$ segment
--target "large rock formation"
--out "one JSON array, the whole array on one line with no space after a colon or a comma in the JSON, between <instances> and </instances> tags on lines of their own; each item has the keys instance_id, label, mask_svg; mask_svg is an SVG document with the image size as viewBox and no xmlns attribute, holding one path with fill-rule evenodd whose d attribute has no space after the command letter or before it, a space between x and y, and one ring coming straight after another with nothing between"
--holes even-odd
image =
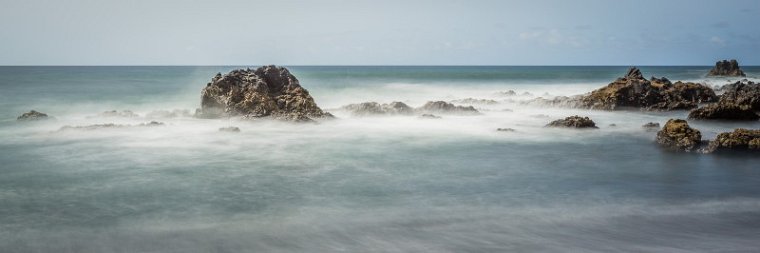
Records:
<instances>
[{"instance_id":1,"label":"large rock formation","mask_svg":"<svg viewBox=\"0 0 760 253\"><path fill-rule=\"evenodd\" d=\"M17 118L18 121L32 121L49 119L50 118L47 114L33 110L29 112L24 113L18 117Z\"/></svg>"},{"instance_id":2,"label":"large rock formation","mask_svg":"<svg viewBox=\"0 0 760 253\"><path fill-rule=\"evenodd\" d=\"M679 119L670 119L657 134L656 141L661 145L672 150L685 151L689 152L694 151L701 145L701 131L691 128L685 120Z\"/></svg>"},{"instance_id":3,"label":"large rock formation","mask_svg":"<svg viewBox=\"0 0 760 253\"><path fill-rule=\"evenodd\" d=\"M689 113L689 118L696 119L711 119L734 120L756 120L760 119L757 112L760 112L760 84L749 81L741 81L722 87L723 93L717 103L708 105L694 110Z\"/></svg>"},{"instance_id":4,"label":"large rock formation","mask_svg":"<svg viewBox=\"0 0 760 253\"><path fill-rule=\"evenodd\" d=\"M432 113L447 114L473 115L480 114L473 106L459 106L448 103L444 101L430 101L415 110L422 113L434 114Z\"/></svg>"},{"instance_id":5,"label":"large rock formation","mask_svg":"<svg viewBox=\"0 0 760 253\"><path fill-rule=\"evenodd\" d=\"M285 68L272 65L258 68L254 70L248 69L242 69L234 70L225 75L217 74L202 91L201 102L201 107L197 115L198 117L209 118L236 116L241 116L245 118L253 118L270 117L276 119L295 121L310 121L315 118L332 117L329 113L323 112L317 105L306 89L301 86L296 78Z\"/></svg>"},{"instance_id":6,"label":"large rock formation","mask_svg":"<svg viewBox=\"0 0 760 253\"><path fill-rule=\"evenodd\" d=\"M591 128L595 129L598 128L592 120L588 117L581 117L577 115L573 116L567 117L566 118L553 121L546 125L546 127L556 127L577 128Z\"/></svg>"},{"instance_id":7,"label":"large rock formation","mask_svg":"<svg viewBox=\"0 0 760 253\"><path fill-rule=\"evenodd\" d=\"M718 134L715 140L711 141L705 151L706 152L714 152L734 150L747 150L756 152L760 151L760 130L751 130L739 128L734 130L733 132L726 132Z\"/></svg>"},{"instance_id":8,"label":"large rock formation","mask_svg":"<svg viewBox=\"0 0 760 253\"><path fill-rule=\"evenodd\" d=\"M402 102L392 102L389 104L380 104L376 102L365 102L363 103L346 105L341 108L345 110L350 111L353 116L360 116L383 115L410 115L414 113L414 109Z\"/></svg>"},{"instance_id":9,"label":"large rock formation","mask_svg":"<svg viewBox=\"0 0 760 253\"><path fill-rule=\"evenodd\" d=\"M715 67L708 72L708 76L746 76L744 72L739 68L738 62L734 59L727 61L729 60L724 60L716 62Z\"/></svg>"},{"instance_id":10,"label":"large rock formation","mask_svg":"<svg viewBox=\"0 0 760 253\"><path fill-rule=\"evenodd\" d=\"M625 76L616 80L605 87L593 91L589 94L582 97L579 102L579 107L595 109L612 110L624 108L640 108L648 110L666 110L689 109L697 107L698 103L707 102L713 102L717 101L717 97L711 88L702 84L677 82L672 84L667 78L656 78L654 77L649 80L645 79L639 69L635 68L631 68Z\"/></svg>"}]
</instances>

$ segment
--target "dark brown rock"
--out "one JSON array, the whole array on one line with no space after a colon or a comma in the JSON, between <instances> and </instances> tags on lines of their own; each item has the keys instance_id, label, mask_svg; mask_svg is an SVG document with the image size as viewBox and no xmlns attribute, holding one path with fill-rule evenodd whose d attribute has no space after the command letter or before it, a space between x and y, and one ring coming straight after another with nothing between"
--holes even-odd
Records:
<instances>
[{"instance_id":1,"label":"dark brown rock","mask_svg":"<svg viewBox=\"0 0 760 253\"><path fill-rule=\"evenodd\" d=\"M737 61L733 59L729 61L728 60L724 60L716 62L715 67L708 72L708 76L746 76L744 72L740 68Z\"/></svg>"},{"instance_id":2,"label":"dark brown rock","mask_svg":"<svg viewBox=\"0 0 760 253\"><path fill-rule=\"evenodd\" d=\"M579 128L598 128L595 124L590 118L586 117L581 117L576 115L574 116L566 117L565 119L561 119L553 121L546 125L546 127L556 127Z\"/></svg>"},{"instance_id":3,"label":"dark brown rock","mask_svg":"<svg viewBox=\"0 0 760 253\"><path fill-rule=\"evenodd\" d=\"M30 111L25 113L24 113L18 117L17 118L18 121L33 121L50 119L51 117L44 113L33 110Z\"/></svg>"},{"instance_id":4,"label":"dark brown rock","mask_svg":"<svg viewBox=\"0 0 760 253\"><path fill-rule=\"evenodd\" d=\"M329 113L323 112L317 105L306 89L302 87L297 79L285 68L271 65L258 68L254 70L248 69L242 69L234 70L225 75L217 74L207 86L202 90L201 107L197 116L204 118L210 118L236 116L241 116L245 118L255 118L268 117L290 121L309 121L316 118L333 117Z\"/></svg>"},{"instance_id":5,"label":"dark brown rock","mask_svg":"<svg viewBox=\"0 0 760 253\"><path fill-rule=\"evenodd\" d=\"M752 121L760 119L760 116L748 108L728 103L715 103L691 111L688 116L689 119L706 120L729 120L748 121Z\"/></svg>"},{"instance_id":6,"label":"dark brown rock","mask_svg":"<svg viewBox=\"0 0 760 253\"><path fill-rule=\"evenodd\" d=\"M723 91L719 99L719 103L726 104L733 104L748 108L754 111L760 111L760 83L756 83L749 81L739 81L732 84L724 86L721 90Z\"/></svg>"},{"instance_id":7,"label":"dark brown rock","mask_svg":"<svg viewBox=\"0 0 760 253\"><path fill-rule=\"evenodd\" d=\"M760 130L751 130L739 128L734 130L733 132L726 132L718 134L715 140L710 141L709 145L705 150L705 152L735 151L742 150L760 152Z\"/></svg>"},{"instance_id":8,"label":"dark brown rock","mask_svg":"<svg viewBox=\"0 0 760 253\"><path fill-rule=\"evenodd\" d=\"M661 145L666 148L674 150L691 152L697 149L701 144L701 131L691 128L685 120L679 119L670 119L657 134L656 141Z\"/></svg>"}]
</instances>

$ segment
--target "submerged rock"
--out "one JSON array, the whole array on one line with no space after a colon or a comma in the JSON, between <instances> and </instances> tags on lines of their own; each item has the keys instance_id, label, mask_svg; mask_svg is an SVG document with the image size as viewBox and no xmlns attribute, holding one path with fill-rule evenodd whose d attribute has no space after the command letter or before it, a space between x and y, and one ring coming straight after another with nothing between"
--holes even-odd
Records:
<instances>
[{"instance_id":1,"label":"submerged rock","mask_svg":"<svg viewBox=\"0 0 760 253\"><path fill-rule=\"evenodd\" d=\"M217 129L221 132L238 132L242 131L237 127L231 126L229 127L224 127Z\"/></svg>"},{"instance_id":2,"label":"submerged rock","mask_svg":"<svg viewBox=\"0 0 760 253\"><path fill-rule=\"evenodd\" d=\"M514 132L517 130L510 128L497 128L497 131L502 132Z\"/></svg>"},{"instance_id":3,"label":"submerged rock","mask_svg":"<svg viewBox=\"0 0 760 253\"><path fill-rule=\"evenodd\" d=\"M665 78L655 78L648 80L644 78L639 69L635 68L631 68L625 76L614 81L605 87L595 90L579 99L579 107L595 109L611 110L615 110L623 108L639 108L647 110L668 110L689 109L697 107L698 103L707 102L713 102L717 101L717 97L712 89L708 86L696 83L686 83L680 82L672 83Z\"/></svg>"},{"instance_id":4,"label":"submerged rock","mask_svg":"<svg viewBox=\"0 0 760 253\"><path fill-rule=\"evenodd\" d=\"M430 101L425 104L421 107L415 110L422 113L436 113L449 114L472 115L476 115L481 113L472 106L457 106L447 102L443 101Z\"/></svg>"},{"instance_id":5,"label":"submerged rock","mask_svg":"<svg viewBox=\"0 0 760 253\"><path fill-rule=\"evenodd\" d=\"M301 86L296 78L285 68L271 65L260 67L254 70L248 69L242 69L234 70L225 75L217 74L202 91L201 102L201 107L197 116L203 118L212 118L234 116L246 116L243 118L255 118L268 117L290 121L309 121L316 118L331 118L332 115L321 110L314 101L306 89Z\"/></svg>"},{"instance_id":6,"label":"submerged rock","mask_svg":"<svg viewBox=\"0 0 760 253\"><path fill-rule=\"evenodd\" d=\"M121 124L108 123L104 124L97 124L81 126L71 126L67 125L60 128L59 131L72 130L95 130L100 129L117 128L140 127L150 127L161 126L166 125L162 122L152 121L151 122L138 124L137 125Z\"/></svg>"},{"instance_id":7,"label":"submerged rock","mask_svg":"<svg viewBox=\"0 0 760 253\"><path fill-rule=\"evenodd\" d=\"M139 117L139 115L129 110L118 111L116 110L113 110L109 111L105 111L97 115L100 117L123 117L130 118Z\"/></svg>"},{"instance_id":8,"label":"submerged rock","mask_svg":"<svg viewBox=\"0 0 760 253\"><path fill-rule=\"evenodd\" d=\"M423 114L419 116L419 118L424 119L441 119L442 117L431 114Z\"/></svg>"},{"instance_id":9,"label":"submerged rock","mask_svg":"<svg viewBox=\"0 0 760 253\"><path fill-rule=\"evenodd\" d=\"M648 131L654 131L659 130L660 126L660 124L655 122L650 122L643 125L642 124L642 128L646 129Z\"/></svg>"},{"instance_id":10,"label":"submerged rock","mask_svg":"<svg viewBox=\"0 0 760 253\"><path fill-rule=\"evenodd\" d=\"M171 111L165 110L159 110L153 111L147 114L146 115L147 118L168 118L187 117L191 117L192 115L189 110L184 110L176 109Z\"/></svg>"},{"instance_id":11,"label":"submerged rock","mask_svg":"<svg viewBox=\"0 0 760 253\"><path fill-rule=\"evenodd\" d=\"M728 60L724 60L716 62L715 67L708 72L708 76L746 76L744 72L740 68L738 64L737 60L733 59L729 61Z\"/></svg>"},{"instance_id":12,"label":"submerged rock","mask_svg":"<svg viewBox=\"0 0 760 253\"><path fill-rule=\"evenodd\" d=\"M691 128L685 120L679 119L670 119L657 134L656 140L659 144L668 149L688 152L696 150L701 144L701 131Z\"/></svg>"},{"instance_id":13,"label":"submerged rock","mask_svg":"<svg viewBox=\"0 0 760 253\"><path fill-rule=\"evenodd\" d=\"M566 118L553 121L546 125L546 127L557 127L578 128L599 128L595 124L590 118L586 117L581 117L577 115L566 117Z\"/></svg>"},{"instance_id":14,"label":"submerged rock","mask_svg":"<svg viewBox=\"0 0 760 253\"><path fill-rule=\"evenodd\" d=\"M374 102L365 102L363 103L346 105L341 108L345 110L350 111L353 116L359 116L382 115L410 115L414 113L414 109L402 102L392 102L389 104L381 104Z\"/></svg>"},{"instance_id":15,"label":"submerged rock","mask_svg":"<svg viewBox=\"0 0 760 253\"><path fill-rule=\"evenodd\" d=\"M17 117L18 122L19 121L33 121L50 119L51 117L44 113L33 110L30 111L25 113Z\"/></svg>"},{"instance_id":16,"label":"submerged rock","mask_svg":"<svg viewBox=\"0 0 760 253\"><path fill-rule=\"evenodd\" d=\"M735 130L732 132L726 132L718 134L715 140L710 141L707 148L704 151L708 153L713 152L727 151L736 150L734 151L743 150L760 152L760 130L751 130L740 128Z\"/></svg>"},{"instance_id":17,"label":"submerged rock","mask_svg":"<svg viewBox=\"0 0 760 253\"><path fill-rule=\"evenodd\" d=\"M691 111L688 116L689 119L708 120L733 120L752 121L760 119L760 116L747 107L739 106L735 104L727 103L715 103Z\"/></svg>"}]
</instances>

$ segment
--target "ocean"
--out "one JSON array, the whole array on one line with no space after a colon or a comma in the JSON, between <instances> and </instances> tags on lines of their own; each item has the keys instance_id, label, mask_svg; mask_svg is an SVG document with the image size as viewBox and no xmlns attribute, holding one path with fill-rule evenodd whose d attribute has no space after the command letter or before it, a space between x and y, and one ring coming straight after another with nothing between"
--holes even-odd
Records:
<instances>
[{"instance_id":1,"label":"ocean","mask_svg":"<svg viewBox=\"0 0 760 253\"><path fill-rule=\"evenodd\" d=\"M247 66L107 67L29 67L0 67L0 252L671 252L758 252L760 245L760 156L749 154L703 154L670 152L654 143L656 131L647 131L640 126L649 122L665 123L670 118L686 118L687 111L655 112L633 111L605 111L543 107L521 103L534 98L582 94L603 86L626 73L628 66L287 66L320 106L338 118L312 125L230 119L199 119L181 114L171 118L155 111L193 111L200 106L200 92L215 74ZM415 107L434 100L450 101L468 98L497 100L496 104L474 104L482 114L475 116L442 115L442 119L426 120L411 116L355 117L339 108L350 103L401 101ZM642 67L643 75L721 86L738 78L706 78L709 66ZM760 129L760 122L688 122L707 139L738 127ZM582 130L543 128L549 121L573 115L588 116L598 124L599 130ZM58 131L64 126L114 123L135 125L152 121L164 122L164 126ZM45 112L56 119L36 122L17 122L15 117L30 110ZM760 67L743 67L750 80L759 81ZM136 117L105 116L101 112L131 110ZM238 126L240 133L218 132L219 127ZM517 95L508 97L498 94L512 89ZM513 128L516 132L497 132L496 128Z\"/></svg>"}]
</instances>

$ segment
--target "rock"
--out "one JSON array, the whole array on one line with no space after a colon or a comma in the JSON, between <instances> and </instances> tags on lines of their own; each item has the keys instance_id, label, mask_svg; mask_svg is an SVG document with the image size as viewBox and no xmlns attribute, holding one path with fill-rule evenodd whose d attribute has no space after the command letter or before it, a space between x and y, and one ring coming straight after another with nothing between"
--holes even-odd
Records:
<instances>
[{"instance_id":1,"label":"rock","mask_svg":"<svg viewBox=\"0 0 760 253\"><path fill-rule=\"evenodd\" d=\"M550 116L549 115L541 114L537 114L533 115L530 115L530 117L535 118L550 118Z\"/></svg>"},{"instance_id":2,"label":"rock","mask_svg":"<svg viewBox=\"0 0 760 253\"><path fill-rule=\"evenodd\" d=\"M232 126L228 127L225 127L219 128L219 131L222 132L238 132L242 131L237 127Z\"/></svg>"},{"instance_id":3,"label":"rock","mask_svg":"<svg viewBox=\"0 0 760 253\"><path fill-rule=\"evenodd\" d=\"M514 132L517 130L510 128L497 128L497 131L502 132Z\"/></svg>"},{"instance_id":4,"label":"rock","mask_svg":"<svg viewBox=\"0 0 760 253\"><path fill-rule=\"evenodd\" d=\"M139 117L139 115L129 110L118 111L116 110L113 110L109 111L105 111L99 114L98 116L103 117L123 117L130 118Z\"/></svg>"},{"instance_id":5,"label":"rock","mask_svg":"<svg viewBox=\"0 0 760 253\"><path fill-rule=\"evenodd\" d=\"M466 99L464 99L452 100L451 103L465 104L486 105L494 105L499 103L496 100L486 99L464 98Z\"/></svg>"},{"instance_id":6,"label":"rock","mask_svg":"<svg viewBox=\"0 0 760 253\"><path fill-rule=\"evenodd\" d=\"M642 124L642 128L646 129L648 131L654 131L659 130L660 126L660 124L655 122L650 122L643 125Z\"/></svg>"},{"instance_id":7,"label":"rock","mask_svg":"<svg viewBox=\"0 0 760 253\"><path fill-rule=\"evenodd\" d=\"M718 134L715 140L710 141L707 148L704 151L708 153L733 150L742 150L760 152L760 130L751 130L740 128L735 130L732 132L726 132Z\"/></svg>"},{"instance_id":8,"label":"rock","mask_svg":"<svg viewBox=\"0 0 760 253\"><path fill-rule=\"evenodd\" d=\"M151 122L138 124L139 125L126 125L110 123L102 124L97 124L82 126L64 126L59 129L59 131L72 130L92 130L112 128L117 128L140 127L150 127L161 126L166 125L162 122L152 121Z\"/></svg>"},{"instance_id":9,"label":"rock","mask_svg":"<svg viewBox=\"0 0 760 253\"><path fill-rule=\"evenodd\" d=\"M590 118L586 117L581 117L576 115L574 116L566 117L565 119L561 119L553 121L546 125L546 127L556 127L579 128L598 128L595 124Z\"/></svg>"},{"instance_id":10,"label":"rock","mask_svg":"<svg viewBox=\"0 0 760 253\"><path fill-rule=\"evenodd\" d=\"M509 90L507 91L501 91L496 93L497 95L504 96L514 96L518 94L513 90Z\"/></svg>"},{"instance_id":11,"label":"rock","mask_svg":"<svg viewBox=\"0 0 760 253\"><path fill-rule=\"evenodd\" d=\"M739 68L738 62L734 59L727 61L729 60L724 60L716 62L715 67L708 72L708 76L746 76L744 72Z\"/></svg>"},{"instance_id":12,"label":"rock","mask_svg":"<svg viewBox=\"0 0 760 253\"><path fill-rule=\"evenodd\" d=\"M50 119L51 117L44 113L33 110L30 111L25 113L24 113L18 117L17 118L18 121L33 121Z\"/></svg>"},{"instance_id":13,"label":"rock","mask_svg":"<svg viewBox=\"0 0 760 253\"><path fill-rule=\"evenodd\" d=\"M168 118L187 117L191 117L192 115L189 110L182 110L176 109L171 111L165 110L159 110L153 111L147 114L146 115L147 118Z\"/></svg>"},{"instance_id":14,"label":"rock","mask_svg":"<svg viewBox=\"0 0 760 253\"><path fill-rule=\"evenodd\" d=\"M687 121L680 119L670 119L657 134L656 141L664 147L669 149L688 152L696 150L701 144L701 135L700 131L692 128L688 125Z\"/></svg>"},{"instance_id":15,"label":"rock","mask_svg":"<svg viewBox=\"0 0 760 253\"><path fill-rule=\"evenodd\" d=\"M389 104L381 104L374 102L365 102L363 103L346 105L341 108L345 110L350 111L353 116L359 116L382 115L410 115L414 113L414 109L402 102L393 102Z\"/></svg>"},{"instance_id":16,"label":"rock","mask_svg":"<svg viewBox=\"0 0 760 253\"><path fill-rule=\"evenodd\" d=\"M574 108L578 108L583 107L581 101L584 96L577 95L579 96L566 97L568 96L558 96L551 99L547 99L542 97L540 97L525 101L521 102L521 104L528 105L540 106L559 107Z\"/></svg>"},{"instance_id":17,"label":"rock","mask_svg":"<svg viewBox=\"0 0 760 253\"><path fill-rule=\"evenodd\" d=\"M435 113L448 114L471 115L476 115L481 113L472 106L457 106L447 102L443 101L430 101L425 104L421 107L420 107L415 110L421 113L426 113L430 114Z\"/></svg>"},{"instance_id":18,"label":"rock","mask_svg":"<svg viewBox=\"0 0 760 253\"><path fill-rule=\"evenodd\" d=\"M722 104L734 104L738 106L745 107L757 112L760 111L760 83L754 83L754 82L743 80L725 86L721 89L723 92L718 102Z\"/></svg>"},{"instance_id":19,"label":"rock","mask_svg":"<svg viewBox=\"0 0 760 253\"><path fill-rule=\"evenodd\" d=\"M607 126L612 127L616 127L617 125L613 123L614 124L610 124Z\"/></svg>"},{"instance_id":20,"label":"rock","mask_svg":"<svg viewBox=\"0 0 760 253\"><path fill-rule=\"evenodd\" d=\"M150 127L155 126L161 126L166 125L162 122L152 121L148 123L142 123L136 126L146 126Z\"/></svg>"},{"instance_id":21,"label":"rock","mask_svg":"<svg viewBox=\"0 0 760 253\"><path fill-rule=\"evenodd\" d=\"M419 116L419 118L424 119L438 119L442 118L442 117L431 114L423 114Z\"/></svg>"},{"instance_id":22,"label":"rock","mask_svg":"<svg viewBox=\"0 0 760 253\"><path fill-rule=\"evenodd\" d=\"M528 92L524 92L520 95L523 96L527 96L531 97L534 96L532 93Z\"/></svg>"},{"instance_id":23,"label":"rock","mask_svg":"<svg viewBox=\"0 0 760 253\"><path fill-rule=\"evenodd\" d=\"M592 109L613 110L624 108L638 108L648 110L670 110L689 109L697 107L698 103L709 102L715 102L718 98L710 87L702 84L694 83L686 83L680 82L672 83L665 78L653 78L651 81L643 78L643 76L637 68L631 68L625 76L614 81L605 87L595 90L579 99L579 107Z\"/></svg>"},{"instance_id":24,"label":"rock","mask_svg":"<svg viewBox=\"0 0 760 253\"><path fill-rule=\"evenodd\" d=\"M752 121L760 119L760 116L748 108L728 103L715 103L691 111L688 116L689 119L708 120L729 120L748 121Z\"/></svg>"},{"instance_id":25,"label":"rock","mask_svg":"<svg viewBox=\"0 0 760 253\"><path fill-rule=\"evenodd\" d=\"M242 69L234 70L225 75L217 74L202 91L201 102L201 107L197 116L203 118L211 118L237 116L252 119L266 117L290 121L308 121L318 118L332 118L331 114L323 112L317 105L306 89L301 86L296 78L285 68L271 65L260 67L254 70L248 69Z\"/></svg>"}]
</instances>

